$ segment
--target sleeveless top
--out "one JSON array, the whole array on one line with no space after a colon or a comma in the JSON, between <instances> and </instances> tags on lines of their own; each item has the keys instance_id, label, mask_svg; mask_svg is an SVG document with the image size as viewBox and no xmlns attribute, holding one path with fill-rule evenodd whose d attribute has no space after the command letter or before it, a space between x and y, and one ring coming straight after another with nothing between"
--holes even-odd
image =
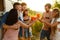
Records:
<instances>
[{"instance_id":1,"label":"sleeveless top","mask_svg":"<svg viewBox=\"0 0 60 40\"><path fill-rule=\"evenodd\" d=\"M28 23L30 19L30 17L29 17L25 20L24 18L24 23L28 24Z\"/></svg>"},{"instance_id":2,"label":"sleeveless top","mask_svg":"<svg viewBox=\"0 0 60 40\"><path fill-rule=\"evenodd\" d=\"M29 16L28 19L24 20L25 25L26 24L29 24L30 20L29 22L30 18ZM28 28L29 32L33 31L32 30L31 27ZM26 27L25 29L27 29Z\"/></svg>"}]
</instances>

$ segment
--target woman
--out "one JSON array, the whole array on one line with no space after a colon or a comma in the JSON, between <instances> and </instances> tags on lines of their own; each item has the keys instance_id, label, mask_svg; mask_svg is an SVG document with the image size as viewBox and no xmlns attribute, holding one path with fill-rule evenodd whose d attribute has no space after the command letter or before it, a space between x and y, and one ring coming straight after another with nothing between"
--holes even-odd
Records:
<instances>
[{"instance_id":1,"label":"woman","mask_svg":"<svg viewBox=\"0 0 60 40\"><path fill-rule=\"evenodd\" d=\"M51 40L60 40L60 30L59 32L60 28L60 21L59 14L59 10L58 9L54 9L53 12L53 18L51 22Z\"/></svg>"},{"instance_id":2,"label":"woman","mask_svg":"<svg viewBox=\"0 0 60 40\"><path fill-rule=\"evenodd\" d=\"M35 22L33 22L28 25L25 24L18 20L18 14L16 9L12 9L12 11L11 9L8 15L10 16L8 16L5 24L3 24L3 28L7 30L6 31L4 35L3 40L18 40L18 34L20 26L25 27L23 28L27 28L33 24Z\"/></svg>"},{"instance_id":3,"label":"woman","mask_svg":"<svg viewBox=\"0 0 60 40\"><path fill-rule=\"evenodd\" d=\"M31 29L31 27L28 28L25 28L24 31L24 38L28 39L26 40L31 40L32 31L31 33L29 29ZM28 15L28 9L27 9L23 12L24 22L24 23L29 24L31 21L30 17Z\"/></svg>"}]
</instances>

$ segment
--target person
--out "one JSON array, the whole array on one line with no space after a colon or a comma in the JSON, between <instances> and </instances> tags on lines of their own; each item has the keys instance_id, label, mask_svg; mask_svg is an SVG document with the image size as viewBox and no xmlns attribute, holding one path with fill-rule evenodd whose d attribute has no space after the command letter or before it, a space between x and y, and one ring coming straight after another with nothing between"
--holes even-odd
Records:
<instances>
[{"instance_id":1,"label":"person","mask_svg":"<svg viewBox=\"0 0 60 40\"><path fill-rule=\"evenodd\" d=\"M24 21L23 18L23 12L26 8L27 10L27 4L23 2L21 3L22 9L22 13L20 13L20 17L21 16L20 18L22 19L22 23ZM22 39L20 40L24 40L24 28L20 27L19 38L19 40Z\"/></svg>"},{"instance_id":2,"label":"person","mask_svg":"<svg viewBox=\"0 0 60 40\"><path fill-rule=\"evenodd\" d=\"M59 32L60 21L58 20L60 20L59 15L59 10L55 8L54 10L53 8L53 17L51 23L51 40L60 40L59 36L57 35L60 35Z\"/></svg>"},{"instance_id":3,"label":"person","mask_svg":"<svg viewBox=\"0 0 60 40\"><path fill-rule=\"evenodd\" d=\"M45 21L49 23L51 22L52 18L52 12L50 11L51 5L52 4L47 3L45 6L46 13L45 11L42 18L41 19L41 20L38 21L43 22L43 25L40 35L40 40L44 40L45 37L47 37L47 40L51 40L50 39L51 27L52 26L48 25L45 23L44 22Z\"/></svg>"},{"instance_id":4,"label":"person","mask_svg":"<svg viewBox=\"0 0 60 40\"><path fill-rule=\"evenodd\" d=\"M24 28L24 38L28 39L26 40L31 40L32 32L29 32L32 30L30 26L27 30L27 28ZM31 20L29 16L28 15L28 9L27 9L23 12L24 22L25 23L27 24L31 23ZM30 29L31 29L31 30L30 31Z\"/></svg>"},{"instance_id":5,"label":"person","mask_svg":"<svg viewBox=\"0 0 60 40\"><path fill-rule=\"evenodd\" d=\"M22 5L22 11L26 10L27 8L27 4L23 2L21 3Z\"/></svg>"},{"instance_id":6,"label":"person","mask_svg":"<svg viewBox=\"0 0 60 40\"><path fill-rule=\"evenodd\" d=\"M21 10L21 4L17 2L16 1L13 5L13 9ZM3 16L1 22L2 25L6 22L6 18L8 17L9 12L6 12ZM4 35L4 28L2 27L2 39ZM19 17L17 18L21 20L21 18Z\"/></svg>"},{"instance_id":7,"label":"person","mask_svg":"<svg viewBox=\"0 0 60 40\"><path fill-rule=\"evenodd\" d=\"M59 33L60 26L60 22L59 11L58 9L53 9L53 10L52 14L53 12L52 19L51 23L49 23L45 21L43 21L45 24L46 22L46 24L51 26L51 33L50 36L51 34L50 39L53 40L60 40L60 36L59 38L60 32Z\"/></svg>"},{"instance_id":8,"label":"person","mask_svg":"<svg viewBox=\"0 0 60 40\"><path fill-rule=\"evenodd\" d=\"M16 1L13 5L13 9L21 10L21 4L17 2ZM1 23L3 23L1 24L5 23L5 19L7 18L9 12L6 12L2 17Z\"/></svg>"},{"instance_id":9,"label":"person","mask_svg":"<svg viewBox=\"0 0 60 40\"><path fill-rule=\"evenodd\" d=\"M22 21L18 20L18 13L16 9L12 9L10 10L8 15L9 15L6 20L5 24L3 24L3 28L7 30L6 31L4 35L3 40L18 40L18 36L19 30L20 27L29 28L29 26L31 26L36 20L28 25L24 24ZM12 21L11 22L11 20L12 20Z\"/></svg>"}]
</instances>

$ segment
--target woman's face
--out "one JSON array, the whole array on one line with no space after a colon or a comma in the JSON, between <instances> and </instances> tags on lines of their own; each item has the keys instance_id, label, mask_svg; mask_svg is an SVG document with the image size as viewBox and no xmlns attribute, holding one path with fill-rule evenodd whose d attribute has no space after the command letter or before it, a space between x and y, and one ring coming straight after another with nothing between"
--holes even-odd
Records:
<instances>
[{"instance_id":1,"label":"woman's face","mask_svg":"<svg viewBox=\"0 0 60 40\"><path fill-rule=\"evenodd\" d=\"M58 12L53 12L53 17L56 17L58 14Z\"/></svg>"},{"instance_id":2,"label":"woman's face","mask_svg":"<svg viewBox=\"0 0 60 40\"><path fill-rule=\"evenodd\" d=\"M25 11L25 15L28 15L28 11Z\"/></svg>"}]
</instances>

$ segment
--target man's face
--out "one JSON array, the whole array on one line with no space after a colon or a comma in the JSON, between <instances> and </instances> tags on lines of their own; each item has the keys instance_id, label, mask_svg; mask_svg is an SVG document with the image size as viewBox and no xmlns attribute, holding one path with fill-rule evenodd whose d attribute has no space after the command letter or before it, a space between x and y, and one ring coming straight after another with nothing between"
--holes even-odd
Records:
<instances>
[{"instance_id":1,"label":"man's face","mask_svg":"<svg viewBox=\"0 0 60 40\"><path fill-rule=\"evenodd\" d=\"M45 9L47 12L51 10L50 9L48 6L45 6Z\"/></svg>"},{"instance_id":2,"label":"man's face","mask_svg":"<svg viewBox=\"0 0 60 40\"><path fill-rule=\"evenodd\" d=\"M26 8L26 5L23 5L22 8L23 12Z\"/></svg>"},{"instance_id":3,"label":"man's face","mask_svg":"<svg viewBox=\"0 0 60 40\"><path fill-rule=\"evenodd\" d=\"M22 6L20 5L16 5L16 9L20 11L22 10Z\"/></svg>"}]
</instances>

